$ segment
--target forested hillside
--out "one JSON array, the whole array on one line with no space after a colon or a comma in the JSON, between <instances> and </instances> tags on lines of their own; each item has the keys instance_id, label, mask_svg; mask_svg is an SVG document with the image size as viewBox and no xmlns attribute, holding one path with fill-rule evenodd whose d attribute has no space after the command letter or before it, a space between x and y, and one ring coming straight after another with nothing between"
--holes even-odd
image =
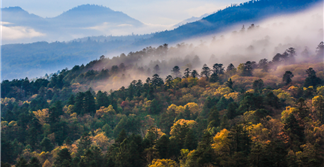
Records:
<instances>
[{"instance_id":1,"label":"forested hillside","mask_svg":"<svg viewBox=\"0 0 324 167\"><path fill-rule=\"evenodd\" d=\"M181 58L176 58L166 61L165 56L191 46L180 44L176 47L170 47L166 44L156 48L149 47L142 50L110 59L103 56L85 65L75 66L71 69L64 69L56 74L33 80L25 79L6 81L1 82L1 165L5 167L12 165L39 167L59 166L88 167L107 166L111 167L156 166L204 166L241 166L274 166L278 167L307 166L323 166L324 136L324 66L323 61L324 45L322 41L317 47L298 53L294 47L287 48L284 52L273 55L271 60L245 61L235 67L232 63L223 65L211 57L208 62L194 55ZM150 65L141 65L141 61L148 61ZM155 56L162 61L152 61ZM120 86L126 83L129 86Z\"/></svg>"}]
</instances>

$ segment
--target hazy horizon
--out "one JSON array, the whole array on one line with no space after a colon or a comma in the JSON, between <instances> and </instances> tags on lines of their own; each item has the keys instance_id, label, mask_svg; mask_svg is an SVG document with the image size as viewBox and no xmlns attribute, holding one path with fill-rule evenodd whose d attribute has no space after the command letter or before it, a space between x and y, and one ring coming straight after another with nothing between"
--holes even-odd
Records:
<instances>
[{"instance_id":1,"label":"hazy horizon","mask_svg":"<svg viewBox=\"0 0 324 167\"><path fill-rule=\"evenodd\" d=\"M246 2L243 0L229 0L231 1L219 0L214 1L208 0L204 0L200 1L196 0L166 1L147 1L143 0L134 2L130 0L110 1L96 0L91 1L87 0L83 0L75 1L77 0L67 1L60 0L53 2L55 1L50 1L33 0L29 1L17 0L2 0L2 8L9 7L18 6L27 11L34 14L45 18L48 17L54 17L59 15L66 11L78 6L85 4L90 4L101 5L109 8L115 11L120 11L146 24L158 25L171 26L180 22L193 16L198 17L206 13L212 13L231 5L232 4Z\"/></svg>"}]
</instances>

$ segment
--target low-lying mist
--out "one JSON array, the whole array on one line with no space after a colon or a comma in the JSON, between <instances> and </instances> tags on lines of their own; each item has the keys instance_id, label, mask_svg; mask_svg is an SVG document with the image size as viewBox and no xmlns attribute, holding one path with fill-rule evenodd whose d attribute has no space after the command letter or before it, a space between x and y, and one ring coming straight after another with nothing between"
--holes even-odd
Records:
<instances>
[{"instance_id":1,"label":"low-lying mist","mask_svg":"<svg viewBox=\"0 0 324 167\"><path fill-rule=\"evenodd\" d=\"M116 57L102 59L91 68L94 70L99 71L103 69L108 69L112 72L113 66L118 67L122 66L122 70L103 82L95 82L88 85L96 90L104 90L117 89L123 86L128 86L131 81L140 79L144 82L149 77L156 73L163 79L170 74L173 66L179 66L182 75L186 68L200 72L204 64L212 68L213 64L220 63L226 68L231 62L236 67L241 63L248 61L254 61L258 63L260 59L267 59L272 62L273 57L278 53L282 54L289 48L294 48L296 52L296 63L307 61L307 56L314 56L318 45L323 39L323 7L319 5L305 11L301 12L297 14L276 16L259 22L247 22L233 27L224 32L200 38L183 41L183 43L169 45L162 45L158 47L149 47L137 52L130 52L128 55L122 54Z\"/></svg>"}]
</instances>

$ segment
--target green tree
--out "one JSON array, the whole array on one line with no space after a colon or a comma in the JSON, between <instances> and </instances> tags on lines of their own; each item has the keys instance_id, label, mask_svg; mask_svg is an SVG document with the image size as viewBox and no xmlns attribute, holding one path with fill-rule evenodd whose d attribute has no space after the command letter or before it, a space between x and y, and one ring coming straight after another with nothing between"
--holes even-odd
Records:
<instances>
[{"instance_id":1,"label":"green tree","mask_svg":"<svg viewBox=\"0 0 324 167\"><path fill-rule=\"evenodd\" d=\"M42 148L43 151L51 151L54 147L49 138L45 137L44 137L40 144Z\"/></svg>"},{"instance_id":2,"label":"green tree","mask_svg":"<svg viewBox=\"0 0 324 167\"><path fill-rule=\"evenodd\" d=\"M210 128L213 127L218 127L220 124L219 111L218 111L216 106L214 106L210 111L208 119L208 125Z\"/></svg>"},{"instance_id":3,"label":"green tree","mask_svg":"<svg viewBox=\"0 0 324 167\"><path fill-rule=\"evenodd\" d=\"M64 167L62 166L66 167L70 165L72 159L69 151L67 148L63 148L65 149L60 150L57 155L57 156L54 161L53 166L56 167Z\"/></svg>"},{"instance_id":4,"label":"green tree","mask_svg":"<svg viewBox=\"0 0 324 167\"><path fill-rule=\"evenodd\" d=\"M176 77L174 78L181 77L180 68L178 66L174 66L171 72L172 72L172 74Z\"/></svg>"},{"instance_id":5,"label":"green tree","mask_svg":"<svg viewBox=\"0 0 324 167\"><path fill-rule=\"evenodd\" d=\"M91 113L89 114L94 115L96 111L96 107L94 97L90 91L91 90L89 90L85 92L84 101L84 105L82 106L84 106L83 110L84 108L83 112L81 112L82 115L86 113Z\"/></svg>"},{"instance_id":6,"label":"green tree","mask_svg":"<svg viewBox=\"0 0 324 167\"><path fill-rule=\"evenodd\" d=\"M286 120L284 128L284 130L287 134L288 135L290 140L289 139L290 148L294 150L294 151L298 151L300 150L299 146L304 143L305 136L304 131L304 127L300 126L298 122L293 114L290 114Z\"/></svg>"},{"instance_id":7,"label":"green tree","mask_svg":"<svg viewBox=\"0 0 324 167\"><path fill-rule=\"evenodd\" d=\"M22 157L22 159L21 157L16 165L16 167L28 167L27 161Z\"/></svg>"},{"instance_id":8,"label":"green tree","mask_svg":"<svg viewBox=\"0 0 324 167\"><path fill-rule=\"evenodd\" d=\"M91 141L90 136L88 133L84 133L81 137L79 142L78 145L78 149L77 156L79 156L83 155L85 151L89 149L91 145Z\"/></svg>"},{"instance_id":9,"label":"green tree","mask_svg":"<svg viewBox=\"0 0 324 167\"><path fill-rule=\"evenodd\" d=\"M155 146L158 151L159 155L160 158L163 159L167 159L168 157L168 146L170 141L168 136L166 135L164 135L160 137L161 138L156 141L156 145Z\"/></svg>"},{"instance_id":10,"label":"green tree","mask_svg":"<svg viewBox=\"0 0 324 167\"><path fill-rule=\"evenodd\" d=\"M209 132L205 132L202 139L197 148L198 149L193 152L192 158L190 161L189 167L190 166L202 166L200 167L207 166L216 166L217 164L216 160L217 158L214 151L211 147L212 141L212 137L210 133Z\"/></svg>"},{"instance_id":11,"label":"green tree","mask_svg":"<svg viewBox=\"0 0 324 167\"><path fill-rule=\"evenodd\" d=\"M286 85L290 84L292 82L292 78L294 77L293 73L290 71L286 71L284 75L283 76L283 81L285 84Z\"/></svg>"},{"instance_id":12,"label":"green tree","mask_svg":"<svg viewBox=\"0 0 324 167\"><path fill-rule=\"evenodd\" d=\"M193 150L197 148L197 144L198 142L195 134L193 130L191 129L190 128L187 132L187 133L184 140L184 148L189 150Z\"/></svg>"},{"instance_id":13,"label":"green tree","mask_svg":"<svg viewBox=\"0 0 324 167\"><path fill-rule=\"evenodd\" d=\"M150 106L150 110L149 110L151 114L159 114L162 108L161 104L155 99L154 98L151 102Z\"/></svg>"},{"instance_id":14,"label":"green tree","mask_svg":"<svg viewBox=\"0 0 324 167\"><path fill-rule=\"evenodd\" d=\"M184 77L187 78L189 77L191 72L189 68L186 68L184 73Z\"/></svg>"},{"instance_id":15,"label":"green tree","mask_svg":"<svg viewBox=\"0 0 324 167\"><path fill-rule=\"evenodd\" d=\"M30 161L29 162L28 167L41 167L42 166L40 162L36 157L32 157Z\"/></svg>"},{"instance_id":16,"label":"green tree","mask_svg":"<svg viewBox=\"0 0 324 167\"><path fill-rule=\"evenodd\" d=\"M211 71L210 73L210 68L205 64L204 64L201 72L201 76L205 76L207 79L208 81Z\"/></svg>"},{"instance_id":17,"label":"green tree","mask_svg":"<svg viewBox=\"0 0 324 167\"><path fill-rule=\"evenodd\" d=\"M315 87L323 82L322 81L322 80L316 76L316 74L315 70L312 69L314 68L310 68L306 70L306 72L308 75L309 76L305 79L304 86L304 87L308 87L311 86Z\"/></svg>"}]
</instances>

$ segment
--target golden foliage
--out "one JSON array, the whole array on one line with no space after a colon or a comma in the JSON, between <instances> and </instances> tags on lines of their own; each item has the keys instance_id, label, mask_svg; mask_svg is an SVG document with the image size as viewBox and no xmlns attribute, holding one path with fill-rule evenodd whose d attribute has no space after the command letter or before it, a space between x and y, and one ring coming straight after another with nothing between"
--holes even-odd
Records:
<instances>
[{"instance_id":1,"label":"golden foliage","mask_svg":"<svg viewBox=\"0 0 324 167\"><path fill-rule=\"evenodd\" d=\"M45 109L34 111L33 112L35 116L39 121L41 125L44 125L46 122L46 120L49 116L49 110L50 109L46 108Z\"/></svg>"},{"instance_id":2,"label":"golden foliage","mask_svg":"<svg viewBox=\"0 0 324 167\"><path fill-rule=\"evenodd\" d=\"M289 115L297 112L299 110L293 107L288 106L287 108L286 106L286 110L284 110L281 114L281 119L284 123L285 121L289 116Z\"/></svg>"},{"instance_id":3,"label":"golden foliage","mask_svg":"<svg viewBox=\"0 0 324 167\"><path fill-rule=\"evenodd\" d=\"M217 89L216 90L214 93L214 95L219 96L223 96L223 95L231 93L232 90L228 87L220 87Z\"/></svg>"},{"instance_id":4,"label":"golden foliage","mask_svg":"<svg viewBox=\"0 0 324 167\"><path fill-rule=\"evenodd\" d=\"M104 132L101 132L99 133L95 136L92 138L92 141L94 145L98 145L98 148L99 146L102 150L106 150L106 148L107 148L109 144L109 140L104 134Z\"/></svg>"},{"instance_id":5,"label":"golden foliage","mask_svg":"<svg viewBox=\"0 0 324 167\"><path fill-rule=\"evenodd\" d=\"M216 153L220 155L226 152L229 152L230 150L229 146L230 144L230 140L228 138L229 131L226 129L224 129L222 130L216 134L214 138L213 139L214 143L212 144L212 148L214 149Z\"/></svg>"},{"instance_id":6,"label":"golden foliage","mask_svg":"<svg viewBox=\"0 0 324 167\"><path fill-rule=\"evenodd\" d=\"M273 93L280 99L284 99L286 103L291 104L289 105L293 105L295 104L294 99L289 93L290 92L287 92L281 89L275 89L277 90L273 90Z\"/></svg>"},{"instance_id":7,"label":"golden foliage","mask_svg":"<svg viewBox=\"0 0 324 167\"><path fill-rule=\"evenodd\" d=\"M189 102L191 103L187 103L184 107L184 110L187 106L189 109L191 114L195 114L195 113L199 112L199 108L198 104L194 102Z\"/></svg>"},{"instance_id":8,"label":"golden foliage","mask_svg":"<svg viewBox=\"0 0 324 167\"><path fill-rule=\"evenodd\" d=\"M17 126L17 121L13 121L9 122L8 126L11 127Z\"/></svg>"},{"instance_id":9,"label":"golden foliage","mask_svg":"<svg viewBox=\"0 0 324 167\"><path fill-rule=\"evenodd\" d=\"M318 88L317 86L316 92L319 96L320 95L324 96L324 86L319 86Z\"/></svg>"},{"instance_id":10,"label":"golden foliage","mask_svg":"<svg viewBox=\"0 0 324 167\"><path fill-rule=\"evenodd\" d=\"M101 106L100 109L96 110L96 115L100 117L102 117L102 116L107 114L110 115L115 115L116 113L116 111L114 110L112 105L110 105L107 107Z\"/></svg>"},{"instance_id":11,"label":"golden foliage","mask_svg":"<svg viewBox=\"0 0 324 167\"><path fill-rule=\"evenodd\" d=\"M48 161L50 160L46 159L42 166L43 167L51 167L53 165Z\"/></svg>"},{"instance_id":12,"label":"golden foliage","mask_svg":"<svg viewBox=\"0 0 324 167\"><path fill-rule=\"evenodd\" d=\"M179 119L179 120L175 122L171 128L170 134L173 135L174 135L175 130L176 126L177 125L181 125L181 126L186 124L189 128L193 128L197 123L196 121L192 120Z\"/></svg>"},{"instance_id":13,"label":"golden foliage","mask_svg":"<svg viewBox=\"0 0 324 167\"><path fill-rule=\"evenodd\" d=\"M251 138L253 142L257 142L259 143L266 144L270 143L270 141L268 137L269 135L269 130L266 128L260 123L256 124L251 124L246 126L245 128L249 131L249 135Z\"/></svg>"},{"instance_id":14,"label":"golden foliage","mask_svg":"<svg viewBox=\"0 0 324 167\"><path fill-rule=\"evenodd\" d=\"M9 102L13 102L12 103L16 101L16 99L14 98L10 98L4 97L6 98L1 98L1 104L8 105Z\"/></svg>"},{"instance_id":15,"label":"golden foliage","mask_svg":"<svg viewBox=\"0 0 324 167\"><path fill-rule=\"evenodd\" d=\"M233 98L232 99L236 102L238 102L240 93L238 92L232 92L228 94L226 94L223 96L227 99Z\"/></svg>"},{"instance_id":16,"label":"golden foliage","mask_svg":"<svg viewBox=\"0 0 324 167\"><path fill-rule=\"evenodd\" d=\"M167 112L169 113L173 110L174 110L176 114L183 113L186 107L188 107L188 110L189 108L191 114L193 114L199 112L200 109L199 108L198 104L194 102L190 102L185 105L183 106L180 105L178 106L174 104L172 104L167 108Z\"/></svg>"},{"instance_id":17,"label":"golden foliage","mask_svg":"<svg viewBox=\"0 0 324 167\"><path fill-rule=\"evenodd\" d=\"M153 163L148 167L176 167L180 166L174 161L169 159L155 159L151 162Z\"/></svg>"}]
</instances>

